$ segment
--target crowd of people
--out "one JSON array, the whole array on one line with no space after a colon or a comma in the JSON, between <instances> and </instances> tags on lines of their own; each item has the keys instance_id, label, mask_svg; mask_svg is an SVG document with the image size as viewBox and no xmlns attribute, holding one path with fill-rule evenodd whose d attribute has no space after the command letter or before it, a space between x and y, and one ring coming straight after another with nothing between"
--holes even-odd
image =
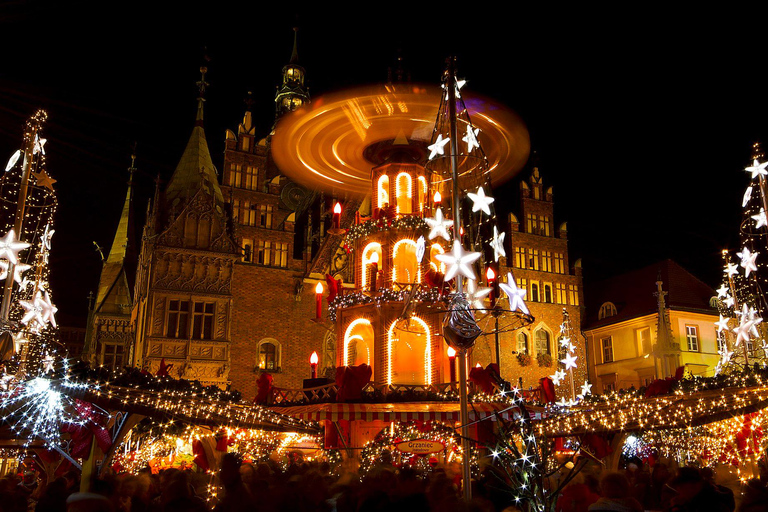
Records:
<instances>
[{"instance_id":1,"label":"crowd of people","mask_svg":"<svg viewBox=\"0 0 768 512\"><path fill-rule=\"evenodd\" d=\"M476 512L515 511L511 491L483 470L473 479L473 499L468 503L462 499L458 484L460 480L456 466L437 467L425 475L411 468L395 468L385 459L361 478L352 468L340 467L335 474L329 464L305 463L293 464L283 471L273 462L254 464L242 463L235 454L225 454L217 475L168 468L155 475L148 468L136 475L106 473L92 483L90 493L80 493L79 473L73 471L44 484L39 483L32 472L27 472L21 479L12 474L0 479L0 512L219 512L250 511L347 512L414 511ZM768 480L765 476L735 488L716 483L716 474L709 468L677 467L660 461L652 469L631 463L626 470L598 475L599 466L584 470L563 489L556 502L555 512L582 512L595 511L640 512L646 510L670 512L747 512L768 511Z\"/></svg>"}]
</instances>

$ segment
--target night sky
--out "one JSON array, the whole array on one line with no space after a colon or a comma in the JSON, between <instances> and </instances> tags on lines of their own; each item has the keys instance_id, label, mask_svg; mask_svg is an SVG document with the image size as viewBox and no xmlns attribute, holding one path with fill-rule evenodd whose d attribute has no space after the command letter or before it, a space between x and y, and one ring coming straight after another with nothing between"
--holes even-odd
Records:
<instances>
[{"instance_id":1,"label":"night sky","mask_svg":"<svg viewBox=\"0 0 768 512\"><path fill-rule=\"evenodd\" d=\"M647 7L612 11L588 9L525 11L512 5L503 12L469 3L454 9L436 1L423 11L402 3L359 4L357 10L375 9L378 18L316 2L304 12L295 6L260 8L257 2L212 2L202 10L185 1L174 14L157 9L162 2L65 2L7 1L0 4L0 158L4 162L20 145L24 120L41 106L50 111L46 129L49 173L58 180L59 207L51 260L53 297L60 310L60 323L85 323L88 291L96 289L101 265L92 240L109 249L124 199L132 141L138 142L136 216L141 224L156 174L168 180L181 155L194 123L197 72L206 48L209 56L206 132L215 165L222 167L225 128L236 128L244 109L243 97L252 90L257 133L265 136L273 121L275 87L291 53L294 25L299 25L299 55L313 99L344 87L383 82L399 51L413 81L438 84L447 55L457 54L459 75L468 79L467 90L482 93L516 110L527 123L546 186L554 185L556 222L568 221L571 259L582 258L587 282L671 257L715 288L719 285L722 247L735 248L752 141L768 141L768 84L765 68L767 42L759 13L657 11Z\"/></svg>"}]
</instances>

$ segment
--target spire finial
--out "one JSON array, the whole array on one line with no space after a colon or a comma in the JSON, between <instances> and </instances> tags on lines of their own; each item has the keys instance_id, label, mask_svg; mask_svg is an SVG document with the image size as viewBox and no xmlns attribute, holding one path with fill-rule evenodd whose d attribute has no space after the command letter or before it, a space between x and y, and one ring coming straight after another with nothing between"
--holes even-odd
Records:
<instances>
[{"instance_id":1,"label":"spire finial","mask_svg":"<svg viewBox=\"0 0 768 512\"><path fill-rule=\"evenodd\" d=\"M196 83L199 91L199 95L197 99L198 103L198 107L196 119L196 124L202 125L203 119L203 105L205 101L205 94L206 88L209 84L206 82L205 77L208 70L206 66L204 65L200 67L201 78Z\"/></svg>"},{"instance_id":2,"label":"spire finial","mask_svg":"<svg viewBox=\"0 0 768 512\"><path fill-rule=\"evenodd\" d=\"M137 144L135 140L131 146L131 163L128 169L129 173L129 180L128 184L131 185L132 183L134 173L136 170L135 164L136 156L136 148Z\"/></svg>"},{"instance_id":3,"label":"spire finial","mask_svg":"<svg viewBox=\"0 0 768 512\"><path fill-rule=\"evenodd\" d=\"M290 64L297 64L298 62L297 41L298 27L293 27L294 35L294 41L292 53L290 61Z\"/></svg>"}]
</instances>

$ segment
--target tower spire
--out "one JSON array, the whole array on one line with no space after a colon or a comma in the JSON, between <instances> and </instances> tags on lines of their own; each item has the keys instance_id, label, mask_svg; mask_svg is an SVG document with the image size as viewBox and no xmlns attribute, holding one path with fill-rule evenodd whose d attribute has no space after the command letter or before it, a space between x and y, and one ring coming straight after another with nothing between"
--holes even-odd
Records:
<instances>
[{"instance_id":1,"label":"tower spire","mask_svg":"<svg viewBox=\"0 0 768 512\"><path fill-rule=\"evenodd\" d=\"M293 27L294 35L293 49L292 51L291 58L289 62L291 64L298 64L297 38L298 31L298 27Z\"/></svg>"},{"instance_id":2,"label":"tower spire","mask_svg":"<svg viewBox=\"0 0 768 512\"><path fill-rule=\"evenodd\" d=\"M198 88L199 94L197 100L198 103L196 119L196 126L203 126L205 94L206 88L209 84L205 81L205 76L208 70L206 66L201 66L200 69L201 76L200 80L196 82Z\"/></svg>"},{"instance_id":3,"label":"tower spire","mask_svg":"<svg viewBox=\"0 0 768 512\"><path fill-rule=\"evenodd\" d=\"M284 114L295 110L310 102L308 90L304 84L305 69L298 62L297 40L298 28L294 26L294 40L293 49L289 63L282 70L282 82L277 91L275 99L276 107L276 118L280 117Z\"/></svg>"}]
</instances>

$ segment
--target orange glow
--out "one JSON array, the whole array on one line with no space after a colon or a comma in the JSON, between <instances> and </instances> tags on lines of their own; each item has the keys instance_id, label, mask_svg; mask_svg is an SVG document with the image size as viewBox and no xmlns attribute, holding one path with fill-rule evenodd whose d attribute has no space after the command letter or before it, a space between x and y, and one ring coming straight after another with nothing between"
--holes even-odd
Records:
<instances>
[{"instance_id":1,"label":"orange glow","mask_svg":"<svg viewBox=\"0 0 768 512\"><path fill-rule=\"evenodd\" d=\"M400 172L396 178L396 198L397 214L405 214L412 213L412 206L411 202L413 187L411 176L405 172Z\"/></svg>"},{"instance_id":2,"label":"orange glow","mask_svg":"<svg viewBox=\"0 0 768 512\"><path fill-rule=\"evenodd\" d=\"M476 368L482 368L482 366L479 362L476 364Z\"/></svg>"},{"instance_id":3,"label":"orange glow","mask_svg":"<svg viewBox=\"0 0 768 512\"><path fill-rule=\"evenodd\" d=\"M378 207L382 208L389 204L389 177L386 175L381 175L378 181Z\"/></svg>"},{"instance_id":4,"label":"orange glow","mask_svg":"<svg viewBox=\"0 0 768 512\"><path fill-rule=\"evenodd\" d=\"M393 249L392 266L392 281L396 283L421 283L421 270L416 257L416 242L410 239L402 239L396 243Z\"/></svg>"},{"instance_id":5,"label":"orange glow","mask_svg":"<svg viewBox=\"0 0 768 512\"><path fill-rule=\"evenodd\" d=\"M434 195L433 202L436 203L440 203L442 199L440 194L439 191L436 191Z\"/></svg>"},{"instance_id":6,"label":"orange glow","mask_svg":"<svg viewBox=\"0 0 768 512\"><path fill-rule=\"evenodd\" d=\"M370 320L363 318L358 318L350 323L345 332L343 351L343 366L359 365L363 363L367 364L373 368L373 362L372 358L374 342L374 332Z\"/></svg>"},{"instance_id":7,"label":"orange glow","mask_svg":"<svg viewBox=\"0 0 768 512\"><path fill-rule=\"evenodd\" d=\"M488 281L495 280L496 276L494 271L493 271L492 267L488 267L486 274L486 277Z\"/></svg>"},{"instance_id":8,"label":"orange glow","mask_svg":"<svg viewBox=\"0 0 768 512\"><path fill-rule=\"evenodd\" d=\"M317 365L319 361L318 353L315 351L314 350L310 357L310 364L315 365Z\"/></svg>"},{"instance_id":9,"label":"orange glow","mask_svg":"<svg viewBox=\"0 0 768 512\"><path fill-rule=\"evenodd\" d=\"M379 256L377 252L375 252L371 255L370 259L370 263L378 263L379 261Z\"/></svg>"},{"instance_id":10,"label":"orange glow","mask_svg":"<svg viewBox=\"0 0 768 512\"><path fill-rule=\"evenodd\" d=\"M452 347L448 347L447 354L449 358L454 358L456 355L456 351Z\"/></svg>"},{"instance_id":11,"label":"orange glow","mask_svg":"<svg viewBox=\"0 0 768 512\"><path fill-rule=\"evenodd\" d=\"M333 210L334 214L341 214L342 208L341 209L341 205L338 201L335 205Z\"/></svg>"},{"instance_id":12,"label":"orange glow","mask_svg":"<svg viewBox=\"0 0 768 512\"><path fill-rule=\"evenodd\" d=\"M370 276L369 277L370 270L369 266L372 264L378 264L380 260L381 246L380 244L373 242L365 247L362 253L362 266L361 285L364 289L368 284Z\"/></svg>"},{"instance_id":13,"label":"orange glow","mask_svg":"<svg viewBox=\"0 0 768 512\"><path fill-rule=\"evenodd\" d=\"M399 321L395 320L388 329L387 358L387 385L393 385L393 375L397 374L398 380L403 380L399 384L432 384L432 378L431 335L428 324L421 318L414 316L410 319L412 323L409 330L401 330L398 335L394 332ZM416 369L414 358L419 356L418 350L423 334L426 334L423 342L424 350L424 358L423 375L418 374L422 372ZM414 323L421 327L424 333L413 331ZM395 355L398 357L397 368L393 364Z\"/></svg>"},{"instance_id":14,"label":"orange glow","mask_svg":"<svg viewBox=\"0 0 768 512\"><path fill-rule=\"evenodd\" d=\"M316 295L317 294L322 294L323 292L323 287L322 282L318 282L315 288Z\"/></svg>"}]
</instances>

